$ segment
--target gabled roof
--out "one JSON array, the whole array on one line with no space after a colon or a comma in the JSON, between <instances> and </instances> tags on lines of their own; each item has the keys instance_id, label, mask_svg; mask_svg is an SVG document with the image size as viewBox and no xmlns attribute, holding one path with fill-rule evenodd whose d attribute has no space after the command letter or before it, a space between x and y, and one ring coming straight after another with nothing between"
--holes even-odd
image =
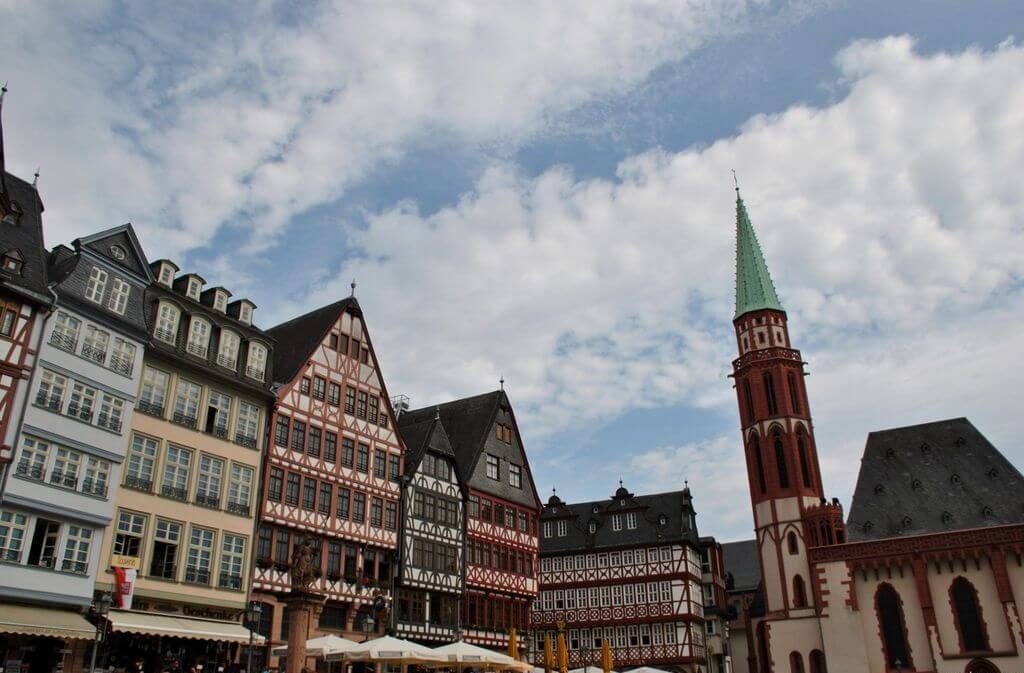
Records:
<instances>
[{"instance_id":1,"label":"gabled roof","mask_svg":"<svg viewBox=\"0 0 1024 673\"><path fill-rule=\"evenodd\" d=\"M20 275L0 270L0 286L26 297L37 303L48 305L53 301L47 287L47 271L49 256L44 246L42 223L43 206L35 187L31 184L7 172L4 176L7 194L16 210L16 223L0 222L0 255L15 250L22 256L22 267Z\"/></svg>"},{"instance_id":2,"label":"gabled roof","mask_svg":"<svg viewBox=\"0 0 1024 673\"><path fill-rule=\"evenodd\" d=\"M276 382L283 383L291 381L305 364L313 351L324 339L332 326L336 323L343 312L351 307L359 312L359 305L354 297L349 297L314 310L268 329L265 332L277 340L277 345L274 352L274 377Z\"/></svg>"},{"instance_id":3,"label":"gabled roof","mask_svg":"<svg viewBox=\"0 0 1024 673\"><path fill-rule=\"evenodd\" d=\"M1024 476L965 418L952 419L874 432L868 435L847 524L847 538L853 541L942 532L998 525L1024 523Z\"/></svg>"},{"instance_id":4,"label":"gabled roof","mask_svg":"<svg viewBox=\"0 0 1024 673\"><path fill-rule=\"evenodd\" d=\"M110 262L134 273L146 282L152 282L154 278L144 251L131 224L127 223L75 239L72 243L77 251L86 248ZM115 247L119 247L126 253L123 259L117 259L113 254Z\"/></svg>"},{"instance_id":5,"label":"gabled roof","mask_svg":"<svg viewBox=\"0 0 1024 673\"><path fill-rule=\"evenodd\" d=\"M428 451L454 459L455 455L442 422L439 418L419 419L410 418L404 413L399 416L398 423L398 429L406 446L405 463L405 474L410 475L415 472L424 454Z\"/></svg>"},{"instance_id":6,"label":"gabled roof","mask_svg":"<svg viewBox=\"0 0 1024 673\"><path fill-rule=\"evenodd\" d=\"M733 581L730 591L755 591L761 583L761 575L760 564L756 540L750 540L722 543L723 562L726 573L732 575Z\"/></svg>"},{"instance_id":7,"label":"gabled roof","mask_svg":"<svg viewBox=\"0 0 1024 673\"><path fill-rule=\"evenodd\" d=\"M735 318L751 311L763 309L784 310L778 297L767 267L761 248L737 186L736 193L736 307Z\"/></svg>"}]
</instances>

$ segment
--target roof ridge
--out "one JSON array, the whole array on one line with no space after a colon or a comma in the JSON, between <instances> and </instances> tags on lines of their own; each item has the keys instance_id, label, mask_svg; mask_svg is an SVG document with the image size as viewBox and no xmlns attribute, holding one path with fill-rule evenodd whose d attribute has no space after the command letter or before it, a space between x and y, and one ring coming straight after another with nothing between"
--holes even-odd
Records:
<instances>
[{"instance_id":1,"label":"roof ridge","mask_svg":"<svg viewBox=\"0 0 1024 673\"><path fill-rule=\"evenodd\" d=\"M345 304L355 299L352 297L347 297L340 300L319 307L311 310L305 313L273 326L263 331L271 331L291 325L297 322L335 307L341 309Z\"/></svg>"}]
</instances>

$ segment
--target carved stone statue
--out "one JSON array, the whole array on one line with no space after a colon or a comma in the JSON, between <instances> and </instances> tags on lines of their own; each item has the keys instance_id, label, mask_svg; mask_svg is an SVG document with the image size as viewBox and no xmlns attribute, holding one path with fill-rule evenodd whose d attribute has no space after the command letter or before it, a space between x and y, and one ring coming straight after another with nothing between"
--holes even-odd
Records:
<instances>
[{"instance_id":1,"label":"carved stone statue","mask_svg":"<svg viewBox=\"0 0 1024 673\"><path fill-rule=\"evenodd\" d=\"M307 589L317 577L313 566L312 551L312 546L307 538L303 537L294 547L290 571L292 587L296 589Z\"/></svg>"}]
</instances>

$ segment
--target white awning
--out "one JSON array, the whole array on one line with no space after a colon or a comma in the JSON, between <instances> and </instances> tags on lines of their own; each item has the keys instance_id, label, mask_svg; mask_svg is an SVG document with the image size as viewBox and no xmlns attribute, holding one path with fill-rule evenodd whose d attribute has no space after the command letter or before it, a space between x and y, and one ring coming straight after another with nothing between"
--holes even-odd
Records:
<instances>
[{"instance_id":1,"label":"white awning","mask_svg":"<svg viewBox=\"0 0 1024 673\"><path fill-rule=\"evenodd\" d=\"M155 613L115 610L111 610L108 616L113 631L192 639L248 643L250 638L250 631L240 623L236 622L169 615ZM262 644L264 640L263 636L253 633L253 644Z\"/></svg>"},{"instance_id":2,"label":"white awning","mask_svg":"<svg viewBox=\"0 0 1024 673\"><path fill-rule=\"evenodd\" d=\"M94 640L96 631L95 627L79 614L75 612L44 607L13 605L4 605L0 611L0 632L37 636L44 636L68 639L79 639Z\"/></svg>"}]
</instances>

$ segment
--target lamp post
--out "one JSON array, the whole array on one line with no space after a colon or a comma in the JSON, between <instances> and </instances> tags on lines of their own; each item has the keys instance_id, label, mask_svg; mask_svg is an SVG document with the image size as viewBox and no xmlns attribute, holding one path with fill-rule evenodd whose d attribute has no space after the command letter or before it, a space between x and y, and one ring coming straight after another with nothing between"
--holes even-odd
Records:
<instances>
[{"instance_id":1,"label":"lamp post","mask_svg":"<svg viewBox=\"0 0 1024 673\"><path fill-rule=\"evenodd\" d=\"M250 601L245 614L249 631L249 640L247 656L247 664L246 673L253 673L253 660L254 626L258 625L262 611L262 605L256 601Z\"/></svg>"},{"instance_id":2,"label":"lamp post","mask_svg":"<svg viewBox=\"0 0 1024 673\"><path fill-rule=\"evenodd\" d=\"M94 600L92 607L97 618L96 627L96 635L91 655L89 673L94 673L96 664L98 648L105 632L105 620L112 603L111 593L103 592L98 600Z\"/></svg>"}]
</instances>

